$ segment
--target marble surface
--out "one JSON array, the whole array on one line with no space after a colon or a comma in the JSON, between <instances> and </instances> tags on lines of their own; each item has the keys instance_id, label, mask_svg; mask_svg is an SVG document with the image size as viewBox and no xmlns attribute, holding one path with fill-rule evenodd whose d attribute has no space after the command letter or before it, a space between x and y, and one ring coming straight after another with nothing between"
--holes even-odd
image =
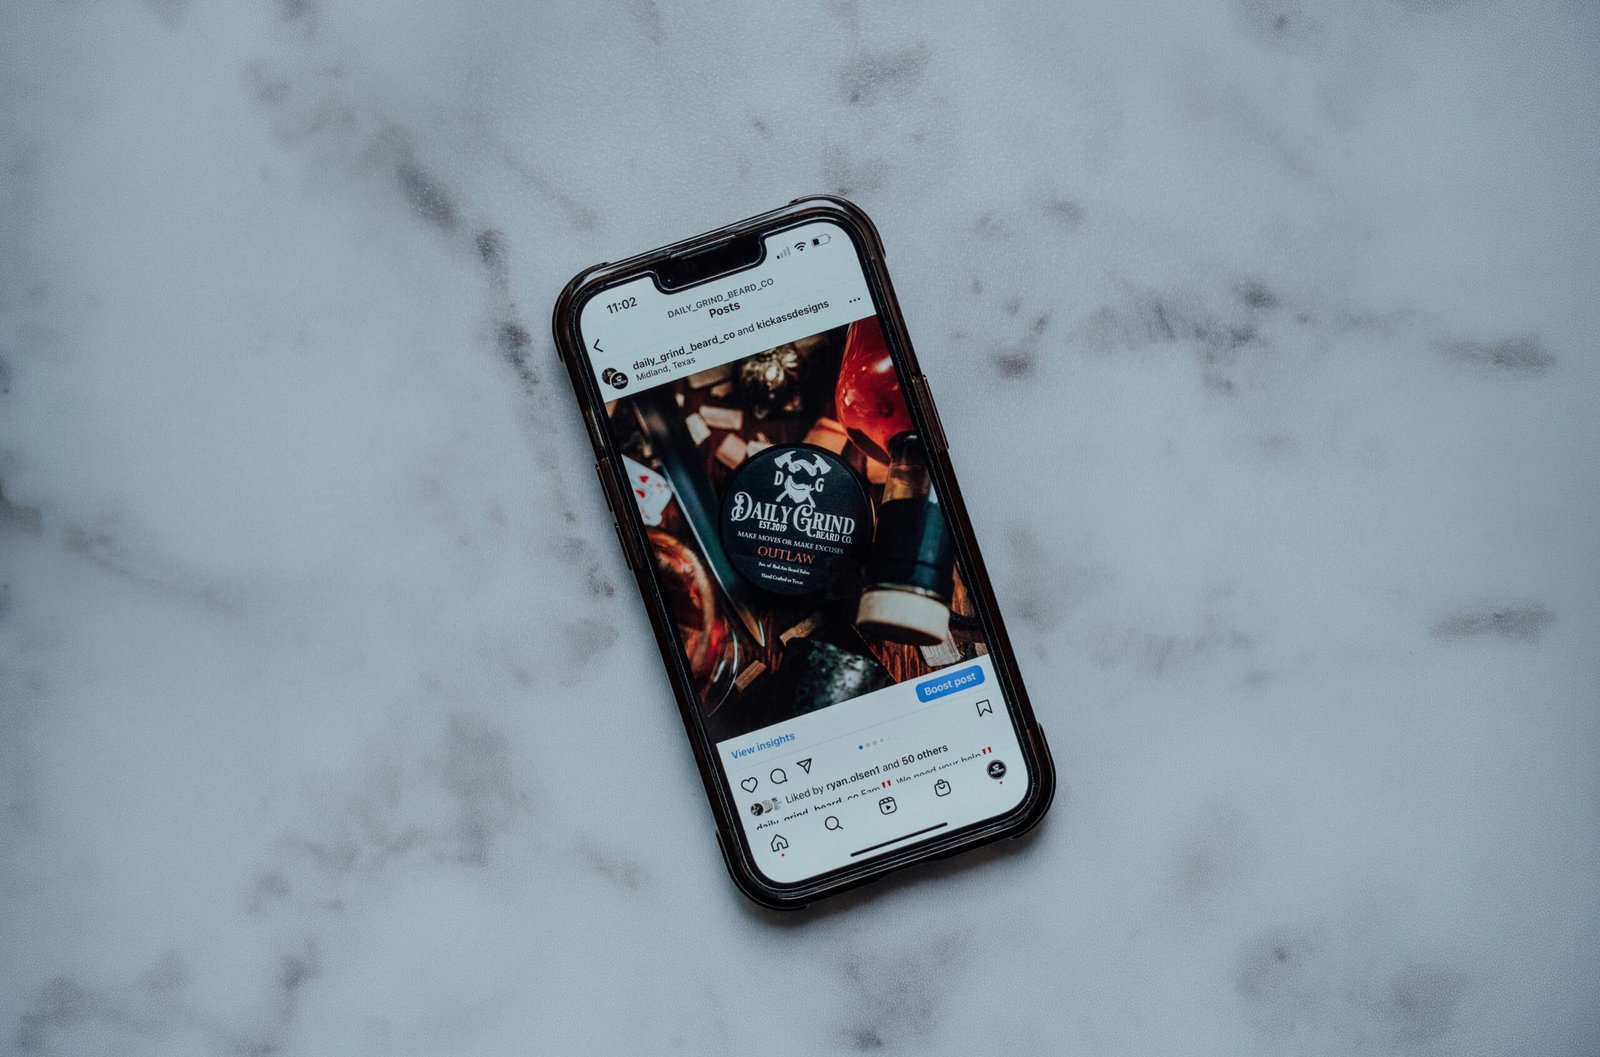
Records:
<instances>
[{"instance_id":1,"label":"marble surface","mask_svg":"<svg viewBox=\"0 0 1600 1057\"><path fill-rule=\"evenodd\" d=\"M0 1053L82 1055L745 1053L1594 1054L1600 1028L1600 9L1587 0L1218 0L1192 4L656 3L4 0L0 34ZM595 484L586 443L547 334L550 303L575 270L819 191L848 194L876 217L1063 783L1037 835L789 917L754 910L727 883L697 778Z\"/></svg>"}]
</instances>

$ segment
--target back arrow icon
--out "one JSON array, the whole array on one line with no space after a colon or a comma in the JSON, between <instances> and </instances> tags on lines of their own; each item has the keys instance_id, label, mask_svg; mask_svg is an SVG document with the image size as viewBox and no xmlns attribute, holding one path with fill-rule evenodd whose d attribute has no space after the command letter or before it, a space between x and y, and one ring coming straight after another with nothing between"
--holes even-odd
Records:
<instances>
[{"instance_id":1,"label":"back arrow icon","mask_svg":"<svg viewBox=\"0 0 1600 1057\"><path fill-rule=\"evenodd\" d=\"M597 338L593 345L594 350L597 352L603 352L599 343L599 339Z\"/></svg>"}]
</instances>

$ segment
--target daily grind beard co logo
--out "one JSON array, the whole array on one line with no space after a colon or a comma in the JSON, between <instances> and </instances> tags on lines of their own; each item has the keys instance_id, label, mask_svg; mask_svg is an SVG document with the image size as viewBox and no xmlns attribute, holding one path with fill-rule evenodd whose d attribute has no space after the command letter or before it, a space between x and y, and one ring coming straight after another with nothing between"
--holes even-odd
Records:
<instances>
[{"instance_id":1,"label":"daily grind beard co logo","mask_svg":"<svg viewBox=\"0 0 1600 1057\"><path fill-rule=\"evenodd\" d=\"M824 449L801 445L765 449L745 462L730 484L722 515L721 536L724 547L738 572L754 585L777 594L800 595L823 591L858 555L870 534L870 504L859 478L846 464Z\"/></svg>"},{"instance_id":2,"label":"daily grind beard co logo","mask_svg":"<svg viewBox=\"0 0 1600 1057\"><path fill-rule=\"evenodd\" d=\"M770 484L782 490L772 502L757 502L748 491L736 491L730 516L735 523L757 518L760 528L772 531L783 531L791 527L813 539L852 544L858 520L850 515L825 513L818 510L816 496L825 491L825 476L831 468L828 462L819 456L787 449L774 460L776 469Z\"/></svg>"}]
</instances>

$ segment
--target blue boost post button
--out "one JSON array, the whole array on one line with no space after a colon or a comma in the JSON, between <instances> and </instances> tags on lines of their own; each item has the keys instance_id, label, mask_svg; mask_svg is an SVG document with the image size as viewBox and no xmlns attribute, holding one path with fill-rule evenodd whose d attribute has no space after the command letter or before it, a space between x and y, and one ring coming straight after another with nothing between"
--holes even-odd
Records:
<instances>
[{"instance_id":1,"label":"blue boost post button","mask_svg":"<svg viewBox=\"0 0 1600 1057\"><path fill-rule=\"evenodd\" d=\"M984 672L980 666L972 665L952 672L944 673L918 684L916 690L919 701L926 702L955 693L976 687L984 682Z\"/></svg>"}]
</instances>

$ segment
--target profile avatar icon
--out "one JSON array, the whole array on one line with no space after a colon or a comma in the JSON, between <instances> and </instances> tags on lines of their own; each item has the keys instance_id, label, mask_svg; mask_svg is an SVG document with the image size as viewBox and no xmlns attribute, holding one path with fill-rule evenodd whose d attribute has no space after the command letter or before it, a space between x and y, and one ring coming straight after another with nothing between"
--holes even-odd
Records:
<instances>
[{"instance_id":1,"label":"profile avatar icon","mask_svg":"<svg viewBox=\"0 0 1600 1057\"><path fill-rule=\"evenodd\" d=\"M629 383L628 375L615 368L607 368L602 374L602 380L619 390L626 388Z\"/></svg>"}]
</instances>

